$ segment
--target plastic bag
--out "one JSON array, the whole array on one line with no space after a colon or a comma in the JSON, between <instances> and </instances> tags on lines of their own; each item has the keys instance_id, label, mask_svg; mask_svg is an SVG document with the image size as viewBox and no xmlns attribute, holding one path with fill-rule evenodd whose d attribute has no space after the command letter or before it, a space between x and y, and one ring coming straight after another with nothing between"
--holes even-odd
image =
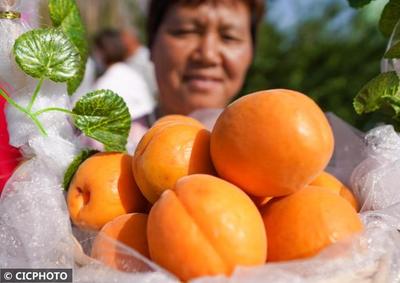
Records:
<instances>
[{"instance_id":1,"label":"plastic bag","mask_svg":"<svg viewBox=\"0 0 400 283\"><path fill-rule=\"evenodd\" d=\"M360 215L365 226L364 233L347 241L340 242L330 246L318 255L312 258L281 263L267 263L266 265L252 268L238 268L231 277L220 276L216 277L200 278L192 281L197 283L216 282L272 282L276 283L341 282L400 282L400 188L398 184L400 177L400 137L394 130L392 126L383 126L375 128L365 135L348 125L333 114L328 113L328 118L335 135L335 148L334 155L327 169L350 187L362 206Z\"/></svg>"},{"instance_id":2,"label":"plastic bag","mask_svg":"<svg viewBox=\"0 0 400 283\"><path fill-rule=\"evenodd\" d=\"M103 265L89 257L91 244L96 234L72 229L60 181L66 167L80 149L79 144L74 143L74 135L72 130L60 136L58 130L50 132L49 137L45 138L28 130L28 136L25 152L29 152L32 158L24 163L15 173L8 183L0 201L0 267L65 267L74 268L74 281L82 282L179 282L175 277L129 248L117 242L118 252L125 255L127 262L136 261L141 268L127 272L117 271ZM400 169L400 154L395 155L400 149L400 138L390 126L377 128L366 135L366 142L349 126L331 114L329 118L338 141L335 150L335 157L328 168L345 176L353 163L356 156L340 153L347 147L363 144L363 150L357 154L358 158L367 157L358 166L351 177L354 192L363 203L363 211L361 215L366 227L365 233L348 241L332 245L317 256L309 259L280 263L274 263L252 268L238 268L230 278L223 276L197 278L193 282L391 282L400 282L400 235L397 231L400 227L400 203L388 202L386 197L378 198L376 191L385 191L390 184L381 178L383 172L393 172L394 168ZM368 201L372 194L374 200L372 207ZM340 173L338 168L346 168L345 172ZM381 182L363 182L367 179ZM67 122L58 126L62 128L66 127ZM74 238L79 240L80 246L75 243ZM49 119L61 119L61 117L49 117ZM380 162L370 162L371 158ZM49 90L45 96L51 95ZM64 115L57 113L53 115Z\"/></svg>"}]
</instances>

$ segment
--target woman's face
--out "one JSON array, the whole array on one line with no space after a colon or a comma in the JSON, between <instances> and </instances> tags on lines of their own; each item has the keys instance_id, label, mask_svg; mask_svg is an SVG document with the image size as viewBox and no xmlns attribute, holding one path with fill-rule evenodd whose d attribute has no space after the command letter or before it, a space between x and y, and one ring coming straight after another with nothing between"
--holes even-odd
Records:
<instances>
[{"instance_id":1,"label":"woman's face","mask_svg":"<svg viewBox=\"0 0 400 283\"><path fill-rule=\"evenodd\" d=\"M201 108L217 108L224 107L240 90L252 58L252 47L250 29L250 13L246 5L239 1L221 1L221 4L204 3L197 7L178 5L171 7L159 29L152 48L152 58L154 62L160 94L160 107L164 115L173 113L186 114Z\"/></svg>"}]
</instances>

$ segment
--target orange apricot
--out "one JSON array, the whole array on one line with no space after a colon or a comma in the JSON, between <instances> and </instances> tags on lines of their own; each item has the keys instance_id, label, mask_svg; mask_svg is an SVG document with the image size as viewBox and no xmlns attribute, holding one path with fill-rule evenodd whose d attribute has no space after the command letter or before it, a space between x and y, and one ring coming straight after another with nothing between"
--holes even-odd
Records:
<instances>
[{"instance_id":1,"label":"orange apricot","mask_svg":"<svg viewBox=\"0 0 400 283\"><path fill-rule=\"evenodd\" d=\"M262 197L284 196L304 187L323 171L332 155L334 146L333 134L325 115L314 101L305 95L295 91L283 89L275 89L266 91L261 91L244 96L230 104L220 115L212 131L210 148L212 160L219 176L236 185L252 195Z\"/></svg>"},{"instance_id":2,"label":"orange apricot","mask_svg":"<svg viewBox=\"0 0 400 283\"><path fill-rule=\"evenodd\" d=\"M160 118L156 121L155 122L153 126L162 126L171 123L187 123L199 126L200 127L204 128L204 126L202 123L195 119L188 116L181 115L177 114L170 114L172 115L167 115Z\"/></svg>"},{"instance_id":3,"label":"orange apricot","mask_svg":"<svg viewBox=\"0 0 400 283\"><path fill-rule=\"evenodd\" d=\"M183 280L188 280L199 276L219 274L230 274L237 265L249 266L258 265L265 262L267 248L266 243L266 236L260 213L249 197L236 186L214 176L202 174L196 174L184 177L179 180L173 190L167 190L153 206L149 214L148 227L148 240L151 259L173 273Z\"/></svg>"},{"instance_id":4,"label":"orange apricot","mask_svg":"<svg viewBox=\"0 0 400 283\"><path fill-rule=\"evenodd\" d=\"M188 175L198 173L215 174L209 152L209 148L210 132L203 128L193 123L179 122L164 122L164 125L157 124L147 132L139 143L134 155L133 164L133 172L138 185L144 196L152 203L156 201L164 190L172 189L179 178Z\"/></svg>"},{"instance_id":5,"label":"orange apricot","mask_svg":"<svg viewBox=\"0 0 400 283\"><path fill-rule=\"evenodd\" d=\"M147 240L147 215L140 213L131 213L116 217L116 218L105 224L96 237L92 245L91 256L99 260L105 264L116 269L129 272L130 271L136 271L142 268L143 263L137 258L123 248L120 243L134 249L142 255L149 258L149 254Z\"/></svg>"},{"instance_id":6,"label":"orange apricot","mask_svg":"<svg viewBox=\"0 0 400 283\"><path fill-rule=\"evenodd\" d=\"M337 194L327 190L323 190L319 187L309 186L288 196L276 198L270 201L262 208L261 212L268 235L268 249L267 262L283 261L304 258L312 256L331 244L346 238L363 230L363 225L358 215L351 205L344 199Z\"/></svg>"},{"instance_id":7,"label":"orange apricot","mask_svg":"<svg viewBox=\"0 0 400 283\"><path fill-rule=\"evenodd\" d=\"M329 189L338 194L347 200L353 206L356 211L359 211L360 207L358 202L357 200L351 191L340 181L335 177L327 172L323 171L319 176L310 183L310 185L317 186Z\"/></svg>"},{"instance_id":8,"label":"orange apricot","mask_svg":"<svg viewBox=\"0 0 400 283\"><path fill-rule=\"evenodd\" d=\"M74 224L83 229L98 230L105 224L120 215L132 212L142 212L146 206L146 201L136 184L132 172L132 157L126 154L120 153L97 153L86 160L80 165L73 178L68 189L67 202L70 216Z\"/></svg>"},{"instance_id":9,"label":"orange apricot","mask_svg":"<svg viewBox=\"0 0 400 283\"><path fill-rule=\"evenodd\" d=\"M261 207L265 205L267 203L272 199L274 198L270 197L260 197L250 196L250 197L256 206L260 208Z\"/></svg>"}]
</instances>

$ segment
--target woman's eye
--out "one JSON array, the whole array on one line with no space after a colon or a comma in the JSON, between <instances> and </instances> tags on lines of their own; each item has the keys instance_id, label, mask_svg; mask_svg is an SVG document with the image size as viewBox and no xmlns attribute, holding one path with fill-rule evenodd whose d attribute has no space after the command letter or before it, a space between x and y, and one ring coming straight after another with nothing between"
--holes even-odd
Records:
<instances>
[{"instance_id":1,"label":"woman's eye","mask_svg":"<svg viewBox=\"0 0 400 283\"><path fill-rule=\"evenodd\" d=\"M240 37L236 36L237 35L226 34L222 34L221 36L224 41L231 42L239 42L241 40Z\"/></svg>"},{"instance_id":2,"label":"woman's eye","mask_svg":"<svg viewBox=\"0 0 400 283\"><path fill-rule=\"evenodd\" d=\"M193 34L197 32L195 29L191 29L187 28L188 29L176 29L171 31L172 34L177 36L181 36L191 34Z\"/></svg>"}]
</instances>

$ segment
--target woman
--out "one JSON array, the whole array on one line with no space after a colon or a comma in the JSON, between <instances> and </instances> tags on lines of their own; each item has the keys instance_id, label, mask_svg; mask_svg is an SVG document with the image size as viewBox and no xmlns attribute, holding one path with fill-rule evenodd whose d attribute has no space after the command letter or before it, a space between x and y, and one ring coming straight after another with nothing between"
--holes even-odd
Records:
<instances>
[{"instance_id":1,"label":"woman","mask_svg":"<svg viewBox=\"0 0 400 283\"><path fill-rule=\"evenodd\" d=\"M154 63L159 92L159 103L154 115L150 115L142 125L150 126L155 119L168 114L179 114L188 115L199 109L219 109L225 107L239 92L243 84L248 69L252 61L255 47L257 27L262 18L264 10L264 0L168 0L152 0L149 5L147 30L151 57ZM208 111L203 117L212 127L217 111Z\"/></svg>"}]
</instances>

